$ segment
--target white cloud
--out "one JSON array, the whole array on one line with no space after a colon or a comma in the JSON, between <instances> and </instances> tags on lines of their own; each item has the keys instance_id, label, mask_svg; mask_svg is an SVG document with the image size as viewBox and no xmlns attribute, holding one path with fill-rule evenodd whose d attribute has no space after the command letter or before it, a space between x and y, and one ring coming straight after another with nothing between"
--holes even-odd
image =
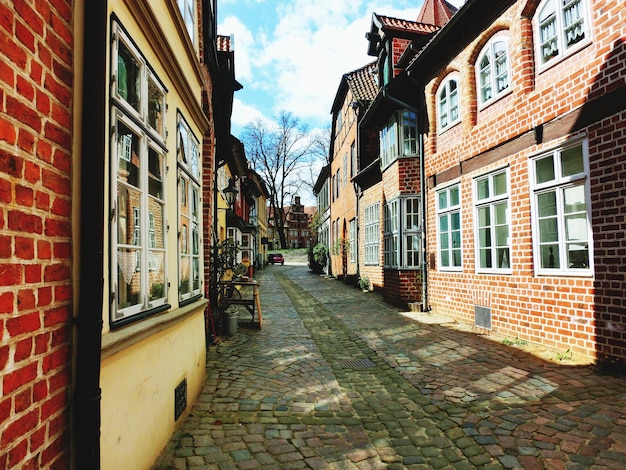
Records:
<instances>
[{"instance_id":1,"label":"white cloud","mask_svg":"<svg viewBox=\"0 0 626 470\"><path fill-rule=\"evenodd\" d=\"M252 33L248 27L242 23L240 19L234 16L227 16L219 26L219 34L223 35L232 36L234 40L231 46L235 52L235 71L238 81L243 82L252 81L253 77L250 58L250 54L255 50L257 46Z\"/></svg>"},{"instance_id":2,"label":"white cloud","mask_svg":"<svg viewBox=\"0 0 626 470\"><path fill-rule=\"evenodd\" d=\"M268 127L272 127L275 122L268 118L263 112L253 105L246 104L236 97L235 96L233 103L233 111L231 119L232 125L238 127L242 128L248 124L259 120L265 123Z\"/></svg>"}]
</instances>

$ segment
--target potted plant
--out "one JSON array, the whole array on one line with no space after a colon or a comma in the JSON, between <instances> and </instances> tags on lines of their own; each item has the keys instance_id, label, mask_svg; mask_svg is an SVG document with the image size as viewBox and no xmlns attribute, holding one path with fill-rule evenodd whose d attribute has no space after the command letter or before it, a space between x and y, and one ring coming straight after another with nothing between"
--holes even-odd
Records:
<instances>
[{"instance_id":1,"label":"potted plant","mask_svg":"<svg viewBox=\"0 0 626 470\"><path fill-rule=\"evenodd\" d=\"M358 280L358 284L360 289L364 292L369 292L369 278L365 276L360 276Z\"/></svg>"},{"instance_id":2,"label":"potted plant","mask_svg":"<svg viewBox=\"0 0 626 470\"><path fill-rule=\"evenodd\" d=\"M309 267L313 272L317 274L321 274L324 270L327 264L328 260L328 250L326 246L322 244L318 244L313 247L309 247L308 255L309 261Z\"/></svg>"}]
</instances>

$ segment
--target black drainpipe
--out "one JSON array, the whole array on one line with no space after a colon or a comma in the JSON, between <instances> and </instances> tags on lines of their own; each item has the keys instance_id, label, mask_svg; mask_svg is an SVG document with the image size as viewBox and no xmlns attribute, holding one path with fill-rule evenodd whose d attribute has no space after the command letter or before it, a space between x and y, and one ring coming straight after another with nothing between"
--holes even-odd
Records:
<instances>
[{"instance_id":1,"label":"black drainpipe","mask_svg":"<svg viewBox=\"0 0 626 470\"><path fill-rule=\"evenodd\" d=\"M84 2L84 20L82 122L80 135L82 139L80 158L80 230L78 243L80 244L78 302L74 340L75 373L72 418L72 449L75 469L100 469L100 446L101 400L100 377L103 304L105 213L105 148L107 133L105 129L107 76L106 70L107 0L89 0Z\"/></svg>"}]
</instances>

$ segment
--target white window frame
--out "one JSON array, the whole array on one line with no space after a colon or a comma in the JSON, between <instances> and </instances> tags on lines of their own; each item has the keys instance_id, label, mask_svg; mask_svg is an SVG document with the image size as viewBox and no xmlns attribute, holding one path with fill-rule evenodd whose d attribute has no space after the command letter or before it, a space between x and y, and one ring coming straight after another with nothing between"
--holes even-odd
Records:
<instances>
[{"instance_id":1,"label":"white window frame","mask_svg":"<svg viewBox=\"0 0 626 470\"><path fill-rule=\"evenodd\" d=\"M118 178L121 162L127 160L120 158L111 158L111 173L113 180L111 195L111 206L116 216L112 218L111 235L111 282L115 293L111 310L111 324L117 324L167 304L167 254L165 236L166 216L165 158L164 151L147 135L146 130L124 114L122 110L113 108L112 123L116 131L112 136L111 145L112 155L118 156L128 144L125 138L119 136L120 128L124 127L137 137L137 152L131 159L137 159L137 186ZM122 189L129 194L134 192L136 205L132 206L132 237L130 243L123 243L122 237L131 228L127 226L129 219L122 212L127 209L121 207L119 192ZM148 172L150 152L159 160L158 166L161 171L160 180L162 187L161 195L151 194L149 180L153 176ZM156 209L161 211L162 226L160 239L151 231L155 226L155 222L151 222L150 217L155 217ZM157 284L162 284L162 297L152 298L152 287ZM123 289L132 286L129 294L136 296L136 300L124 301ZM126 200L124 206L132 203Z\"/></svg>"},{"instance_id":2,"label":"white window frame","mask_svg":"<svg viewBox=\"0 0 626 470\"><path fill-rule=\"evenodd\" d=\"M117 22L113 22L112 29L113 34L112 49L112 63L118 65L111 68L111 93L117 108L121 109L140 123L150 137L164 146L166 134L165 118L167 89L154 73L137 47L121 25ZM130 103L120 92L120 86L121 80L119 67L119 60L120 44L126 48L136 63L139 100L137 107ZM154 100L154 95L160 98Z\"/></svg>"},{"instance_id":3,"label":"white window frame","mask_svg":"<svg viewBox=\"0 0 626 470\"><path fill-rule=\"evenodd\" d=\"M436 191L437 223L437 252L439 271L445 271L460 272L463 268L462 227L461 206L461 188L459 183L456 183ZM452 228L454 219L458 219L458 230L453 230ZM446 232L442 233L442 220L446 220ZM455 253L458 253L459 264L450 262L455 259ZM455 237L458 242L458 247L454 246ZM448 261L444 265L444 253ZM458 232L458 238L452 234ZM445 246L442 242L445 236ZM455 194L456 199L450 197Z\"/></svg>"},{"instance_id":4,"label":"white window frame","mask_svg":"<svg viewBox=\"0 0 626 470\"><path fill-rule=\"evenodd\" d=\"M511 258L510 176L508 167L474 178L475 234L475 268L477 273L493 273L508 274L512 273ZM487 255L486 259L491 262L483 264L482 252ZM486 223L482 221L481 212L487 215ZM501 209L505 209L502 215ZM500 187L504 183L504 188Z\"/></svg>"},{"instance_id":5,"label":"white window frame","mask_svg":"<svg viewBox=\"0 0 626 470\"><path fill-rule=\"evenodd\" d=\"M562 0L544 0L539 5L534 16L535 37L537 60L541 70L559 62L577 51L590 42L591 29L590 25L591 17L589 13L588 0L566 0L565 6ZM567 35L573 33L572 27L577 25L575 34L581 35L580 39L568 45ZM579 15L576 22L571 22L572 18L569 14L574 8ZM554 23L550 31L543 29L551 23ZM549 48L551 53L548 57L544 52ZM547 35L542 34L544 31Z\"/></svg>"},{"instance_id":6,"label":"white window frame","mask_svg":"<svg viewBox=\"0 0 626 470\"><path fill-rule=\"evenodd\" d=\"M388 202L385 206L384 231L384 267L388 268L409 269L415 269L421 267L422 257L422 241L420 197L415 195L403 195Z\"/></svg>"},{"instance_id":7,"label":"white window frame","mask_svg":"<svg viewBox=\"0 0 626 470\"><path fill-rule=\"evenodd\" d=\"M509 40L507 36L497 35L488 42L479 55L476 64L476 75L478 96L480 105L485 106L499 99L510 92L511 88L511 77L509 53ZM498 52L497 48L502 43L504 50L503 56L498 56ZM488 97L484 97L484 90L488 88L492 94ZM483 66L483 59L488 59L488 67Z\"/></svg>"},{"instance_id":8,"label":"white window frame","mask_svg":"<svg viewBox=\"0 0 626 470\"><path fill-rule=\"evenodd\" d=\"M168 282L166 228L167 203L165 128L165 116L167 91L137 47L119 23L115 20L112 24L111 54L113 66L110 71L111 109L110 115L111 125L110 163L111 187L109 194L113 214L111 218L110 279L112 292L110 310L110 322L113 327L137 320L167 308ZM128 101L128 88L120 88L122 74L127 73L129 62L124 61L120 53L122 47L129 53L134 74L126 75L127 84L131 78L136 94L136 101Z\"/></svg>"},{"instance_id":9,"label":"white window frame","mask_svg":"<svg viewBox=\"0 0 626 470\"><path fill-rule=\"evenodd\" d=\"M401 110L393 113L386 125L380 132L380 148L381 168L385 168L400 158L416 156L418 151L417 142L417 120L416 115L413 111L405 110Z\"/></svg>"},{"instance_id":10,"label":"white window frame","mask_svg":"<svg viewBox=\"0 0 626 470\"><path fill-rule=\"evenodd\" d=\"M460 79L456 73L448 76L442 82L438 88L436 93L437 111L437 118L438 128L440 133L454 126L461 121L461 102ZM451 87L454 82L455 88ZM445 98L441 96L445 93Z\"/></svg>"},{"instance_id":11,"label":"white window frame","mask_svg":"<svg viewBox=\"0 0 626 470\"><path fill-rule=\"evenodd\" d=\"M591 199L590 194L588 140L584 139L566 143L548 152L544 152L530 159L530 168L532 197L531 202L533 233L533 248L535 275L566 276L593 276L593 235L591 221ZM567 194L576 189L585 197L584 208L567 212L566 202ZM574 251L567 249L583 244L587 252L587 259L580 266L568 265L568 255ZM574 168L580 170L569 173L564 161L568 152L579 148L583 158L579 166ZM558 266L544 266L542 262L542 252L556 246L558 250L557 255ZM540 208L539 198L552 194L555 202L553 213L546 214ZM554 175L549 179L537 177L537 169L541 161L549 164L552 159L551 170ZM550 232L542 232L542 227L548 228L552 218L556 240L546 237ZM566 240L567 233L577 233L581 236L577 239ZM584 223L586 227L580 227Z\"/></svg>"},{"instance_id":12,"label":"white window frame","mask_svg":"<svg viewBox=\"0 0 626 470\"><path fill-rule=\"evenodd\" d=\"M178 260L179 268L178 273L179 301L183 302L200 296L202 292L201 208L202 204L201 195L199 142L186 121L179 112L177 116L177 155L179 192L178 211L178 232L179 236L178 251Z\"/></svg>"},{"instance_id":13,"label":"white window frame","mask_svg":"<svg viewBox=\"0 0 626 470\"><path fill-rule=\"evenodd\" d=\"M403 244L402 249L402 264L404 268L419 268L422 264L422 237L420 197L404 197L402 200L402 206L403 210L402 217L403 226L401 228L403 236L402 239Z\"/></svg>"},{"instance_id":14,"label":"white window frame","mask_svg":"<svg viewBox=\"0 0 626 470\"><path fill-rule=\"evenodd\" d=\"M380 262L380 203L377 202L364 208L364 261L365 265L373 265L378 266Z\"/></svg>"}]
</instances>

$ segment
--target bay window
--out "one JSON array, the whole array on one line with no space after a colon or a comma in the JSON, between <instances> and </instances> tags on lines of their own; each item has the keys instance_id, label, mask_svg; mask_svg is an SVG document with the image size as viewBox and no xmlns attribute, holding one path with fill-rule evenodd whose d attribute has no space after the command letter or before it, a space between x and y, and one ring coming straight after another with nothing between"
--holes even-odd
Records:
<instances>
[{"instance_id":1,"label":"bay window","mask_svg":"<svg viewBox=\"0 0 626 470\"><path fill-rule=\"evenodd\" d=\"M396 112L392 115L387 124L380 132L380 145L381 167L385 168L400 157L413 156L417 155L417 121L415 113L411 111L405 110Z\"/></svg>"},{"instance_id":2,"label":"bay window","mask_svg":"<svg viewBox=\"0 0 626 470\"><path fill-rule=\"evenodd\" d=\"M419 197L411 196L403 196L388 203L385 207L384 232L384 266L408 269L421 267L422 253L421 222L420 201Z\"/></svg>"}]
</instances>

